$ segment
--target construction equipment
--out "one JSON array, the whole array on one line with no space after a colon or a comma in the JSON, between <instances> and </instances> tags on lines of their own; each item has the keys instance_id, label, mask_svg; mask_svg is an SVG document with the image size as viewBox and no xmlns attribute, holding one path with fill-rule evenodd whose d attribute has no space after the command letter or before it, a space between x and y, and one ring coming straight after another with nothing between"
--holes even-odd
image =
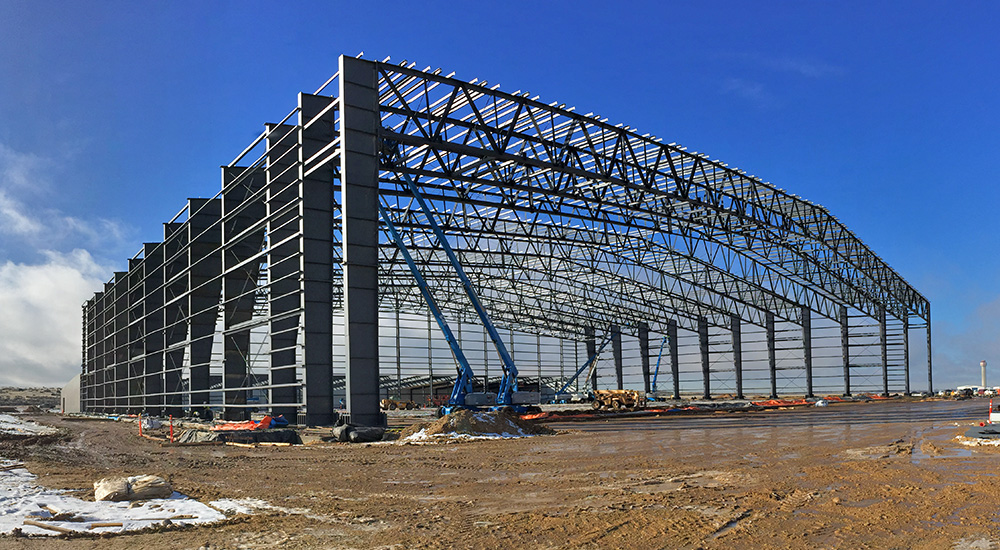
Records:
<instances>
[{"instance_id":1,"label":"construction equipment","mask_svg":"<svg viewBox=\"0 0 1000 550\"><path fill-rule=\"evenodd\" d=\"M582 381L585 386L587 382L591 377L595 368L597 360L603 350L611 340L610 334L597 350L574 374L555 395L556 402L561 399L565 400L569 398L570 394L566 393L568 389L580 375L583 371L589 369L587 375Z\"/></svg>"},{"instance_id":2,"label":"construction equipment","mask_svg":"<svg viewBox=\"0 0 1000 550\"><path fill-rule=\"evenodd\" d=\"M646 402L644 395L640 392L635 390L598 390L594 392L594 400L592 405L595 410L608 409L612 410L639 409L645 408Z\"/></svg>"},{"instance_id":3,"label":"construction equipment","mask_svg":"<svg viewBox=\"0 0 1000 550\"><path fill-rule=\"evenodd\" d=\"M654 373L652 380L651 387L652 391L654 394L658 391L657 388L657 382L660 365L663 352L664 346L668 340L668 336L664 336L661 341L658 355Z\"/></svg>"},{"instance_id":4,"label":"construction equipment","mask_svg":"<svg viewBox=\"0 0 1000 550\"><path fill-rule=\"evenodd\" d=\"M538 403L538 392L518 392L517 383L518 372L511 357L450 244L413 180L405 171L399 170L398 174L402 177L460 280L467 296L491 339L501 360L503 374L498 392L495 396L490 393L472 393L472 382L474 374L458 343L433 299L426 282L406 248L384 207L379 203L379 212L386 224L394 241L407 263L417 282L423 296L446 338L459 365L459 370L449 402L438 411L440 415L448 414L456 409L463 408L477 410L481 405L494 409L504 409L519 413L534 412L538 407L524 407L529 403ZM382 162L393 166L402 156L397 143L385 139L382 144Z\"/></svg>"},{"instance_id":5,"label":"construction equipment","mask_svg":"<svg viewBox=\"0 0 1000 550\"><path fill-rule=\"evenodd\" d=\"M383 410L395 410L399 409L404 410L410 410L419 408L419 405L412 401L405 401L386 398L380 401L380 405Z\"/></svg>"}]
</instances>

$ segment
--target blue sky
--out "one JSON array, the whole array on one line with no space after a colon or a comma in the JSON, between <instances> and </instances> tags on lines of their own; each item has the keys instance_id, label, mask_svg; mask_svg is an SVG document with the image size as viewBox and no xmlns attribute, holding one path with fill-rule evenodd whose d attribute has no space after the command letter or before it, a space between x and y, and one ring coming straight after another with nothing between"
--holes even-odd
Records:
<instances>
[{"instance_id":1,"label":"blue sky","mask_svg":"<svg viewBox=\"0 0 1000 550\"><path fill-rule=\"evenodd\" d=\"M62 2L0 0L0 317L0 384L61 384L79 368L79 304L146 241L160 240L161 222L172 218L187 197L212 196L219 186L219 172L267 123L283 117L294 105L296 92L314 90L334 72L339 54L415 61L419 67L436 66L467 80L478 77L509 91L520 89L603 116L711 156L826 207L933 303L936 387L977 382L980 358L1000 365L1000 289L997 284L1000 253L994 233L999 190L992 180L1000 117L997 25L1000 5L988 2L467 2ZM923 383L919 365L913 378Z\"/></svg>"}]
</instances>

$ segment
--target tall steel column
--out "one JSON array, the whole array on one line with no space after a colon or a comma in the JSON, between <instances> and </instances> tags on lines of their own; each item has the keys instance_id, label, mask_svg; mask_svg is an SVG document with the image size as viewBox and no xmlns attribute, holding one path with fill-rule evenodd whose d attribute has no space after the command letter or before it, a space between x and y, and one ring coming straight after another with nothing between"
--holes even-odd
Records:
<instances>
[{"instance_id":1,"label":"tall steel column","mask_svg":"<svg viewBox=\"0 0 1000 550\"><path fill-rule=\"evenodd\" d=\"M617 389L621 390L624 389L623 382L623 363L622 344L620 327L616 325L612 325L610 328L611 334L611 339L615 370Z\"/></svg>"},{"instance_id":2,"label":"tall steel column","mask_svg":"<svg viewBox=\"0 0 1000 550\"><path fill-rule=\"evenodd\" d=\"M697 326L698 332L701 363L703 378L703 399L711 399L710 376L709 338L708 335L708 323L707 319L703 317L699 317Z\"/></svg>"},{"instance_id":3,"label":"tall steel column","mask_svg":"<svg viewBox=\"0 0 1000 550\"><path fill-rule=\"evenodd\" d=\"M886 322L886 312L884 307L879 307L879 327L882 370L882 396L889 396L888 363L888 348Z\"/></svg>"},{"instance_id":4,"label":"tall steel column","mask_svg":"<svg viewBox=\"0 0 1000 550\"><path fill-rule=\"evenodd\" d=\"M164 319L164 407L163 414L178 416L183 414L183 389L182 370L184 366L185 351L183 344L187 337L188 307L186 293L190 290L188 282L188 255L186 250L188 233L182 223L173 222L164 224L164 278L163 293L164 307L163 311Z\"/></svg>"},{"instance_id":5,"label":"tall steel column","mask_svg":"<svg viewBox=\"0 0 1000 550\"><path fill-rule=\"evenodd\" d=\"M592 327L585 327L585 339L586 355L588 358L593 357L597 352L596 338L595 329ZM596 367L596 358L595 363L591 368L593 374L591 379L592 391L597 391L598 387L597 377L599 376Z\"/></svg>"},{"instance_id":6,"label":"tall steel column","mask_svg":"<svg viewBox=\"0 0 1000 550\"><path fill-rule=\"evenodd\" d=\"M765 322L768 358L768 362L770 383L770 398L777 398L776 352L775 331L774 316L772 312L767 312Z\"/></svg>"},{"instance_id":7,"label":"tall steel column","mask_svg":"<svg viewBox=\"0 0 1000 550\"><path fill-rule=\"evenodd\" d=\"M248 389L253 383L249 366L251 330L242 326L252 319L261 261L251 261L252 257L263 248L265 235L264 228L258 221L266 219L266 209L262 194L266 183L263 170L248 171L247 167L222 167L223 231L223 381L223 415L226 420L248 420L250 416L247 406Z\"/></svg>"},{"instance_id":8,"label":"tall steel column","mask_svg":"<svg viewBox=\"0 0 1000 550\"><path fill-rule=\"evenodd\" d=\"M736 381L736 399L744 399L743 380L742 353L741 324L742 322L739 316L733 314L730 318L730 323L734 366Z\"/></svg>"},{"instance_id":9,"label":"tall steel column","mask_svg":"<svg viewBox=\"0 0 1000 550\"><path fill-rule=\"evenodd\" d=\"M672 378L672 399L680 399L679 362L679 353L677 337L678 335L678 328L676 320L670 319L667 322L667 331L670 359L670 363Z\"/></svg>"},{"instance_id":10,"label":"tall steel column","mask_svg":"<svg viewBox=\"0 0 1000 550\"><path fill-rule=\"evenodd\" d=\"M928 386L928 392L933 394L932 360L932 351L930 307L928 303L927 310L926 342L927 346L927 364Z\"/></svg>"},{"instance_id":11,"label":"tall steel column","mask_svg":"<svg viewBox=\"0 0 1000 550\"><path fill-rule=\"evenodd\" d=\"M145 313L143 321L144 327L144 337L143 341L144 351L143 367L144 375L144 405L146 414L158 415L162 414L163 397L164 337L163 294L161 290L163 283L163 267L164 251L162 245L153 243L145 243L143 247L144 281L144 293L143 300Z\"/></svg>"},{"instance_id":12,"label":"tall steel column","mask_svg":"<svg viewBox=\"0 0 1000 550\"><path fill-rule=\"evenodd\" d=\"M812 310L807 306L801 307L801 321L803 348L803 355L806 379L806 388L805 397L810 398L814 396L813 369L812 347L811 336L811 322Z\"/></svg>"},{"instance_id":13,"label":"tall steel column","mask_svg":"<svg viewBox=\"0 0 1000 550\"><path fill-rule=\"evenodd\" d=\"M144 355L144 328L142 320L144 314L144 303L139 297L143 295L144 285L144 263L142 259L132 258L128 261L129 266L128 275L129 294L128 303L129 307L128 322L128 407L126 412L130 414L142 413L144 388L144 368L142 356Z\"/></svg>"},{"instance_id":14,"label":"tall steel column","mask_svg":"<svg viewBox=\"0 0 1000 550\"><path fill-rule=\"evenodd\" d=\"M378 135L379 115L377 71L374 63L341 55L339 62L339 95L341 119L341 179L344 301L347 404L352 422L363 425L383 425L385 420L379 409L378 334L378 185Z\"/></svg>"},{"instance_id":15,"label":"tall steel column","mask_svg":"<svg viewBox=\"0 0 1000 550\"><path fill-rule=\"evenodd\" d=\"M282 415L291 422L297 419L298 406L297 377L297 352L301 304L299 274L300 266L300 243L298 237L300 227L297 204L300 200L298 189L297 153L298 139L296 126L267 124L266 206L267 218L268 252L267 258L270 343L269 368L271 414Z\"/></svg>"},{"instance_id":16,"label":"tall steel column","mask_svg":"<svg viewBox=\"0 0 1000 550\"><path fill-rule=\"evenodd\" d=\"M128 307L128 272L115 272L114 283L115 298L114 305L114 351L113 355L114 367L114 381L111 385L114 397L111 411L117 413L124 413L128 402L128 321L127 317Z\"/></svg>"},{"instance_id":17,"label":"tall steel column","mask_svg":"<svg viewBox=\"0 0 1000 550\"><path fill-rule=\"evenodd\" d=\"M301 230L303 312L304 328L303 356L305 375L306 425L329 425L334 422L332 334L333 286L333 266L334 198L333 194L334 166L329 154L322 153L335 139L336 99L299 93L299 154L298 163L301 200L299 210ZM374 323L377 343L378 315L377 306L374 310ZM377 382L378 355L376 342L375 361L375 377ZM376 384L376 414L378 396Z\"/></svg>"},{"instance_id":18,"label":"tall steel column","mask_svg":"<svg viewBox=\"0 0 1000 550\"><path fill-rule=\"evenodd\" d=\"M189 199L189 215L187 226L189 233L188 253L190 258L190 291L187 296L189 316L188 353L190 404L192 410L205 408L210 404L209 393L211 383L210 370L221 286L221 280L218 276L222 269L221 250L221 226L219 222L221 215L221 199Z\"/></svg>"},{"instance_id":19,"label":"tall steel column","mask_svg":"<svg viewBox=\"0 0 1000 550\"><path fill-rule=\"evenodd\" d=\"M638 329L638 334L640 357L644 391L646 393L650 393L650 367L649 344L649 326L645 323L640 323Z\"/></svg>"},{"instance_id":20,"label":"tall steel column","mask_svg":"<svg viewBox=\"0 0 1000 550\"><path fill-rule=\"evenodd\" d=\"M902 320L903 324L903 349L904 371L904 377L905 395L911 395L910 372L909 341L909 316L905 315Z\"/></svg>"},{"instance_id":21,"label":"tall steel column","mask_svg":"<svg viewBox=\"0 0 1000 550\"><path fill-rule=\"evenodd\" d=\"M844 396L851 396L850 369L850 363L849 319L846 306L840 306L839 311L841 334L841 341L843 368Z\"/></svg>"}]
</instances>

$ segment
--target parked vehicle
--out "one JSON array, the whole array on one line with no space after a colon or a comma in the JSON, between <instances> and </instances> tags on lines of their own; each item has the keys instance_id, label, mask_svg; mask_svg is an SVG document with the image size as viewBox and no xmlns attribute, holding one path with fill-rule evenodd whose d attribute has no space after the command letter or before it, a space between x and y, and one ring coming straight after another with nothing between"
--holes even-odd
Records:
<instances>
[{"instance_id":1,"label":"parked vehicle","mask_svg":"<svg viewBox=\"0 0 1000 550\"><path fill-rule=\"evenodd\" d=\"M419 405L412 401L395 400L386 398L381 400L380 405L383 410L392 410L401 409L410 410L419 408Z\"/></svg>"},{"instance_id":2,"label":"parked vehicle","mask_svg":"<svg viewBox=\"0 0 1000 550\"><path fill-rule=\"evenodd\" d=\"M592 405L595 410L607 409L616 410L645 408L646 404L646 400L643 393L635 390L598 390L594 392L594 400Z\"/></svg>"}]
</instances>

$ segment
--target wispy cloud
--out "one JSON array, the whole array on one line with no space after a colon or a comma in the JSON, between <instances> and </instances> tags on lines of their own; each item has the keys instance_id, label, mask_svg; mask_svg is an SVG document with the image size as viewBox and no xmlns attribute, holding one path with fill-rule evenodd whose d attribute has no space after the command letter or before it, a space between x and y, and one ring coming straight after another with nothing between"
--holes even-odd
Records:
<instances>
[{"instance_id":1,"label":"wispy cloud","mask_svg":"<svg viewBox=\"0 0 1000 550\"><path fill-rule=\"evenodd\" d=\"M763 68L779 72L792 73L812 79L820 79L841 77L847 74L847 70L843 67L835 65L819 60L801 57L784 55L780 56L770 56L755 52L731 52L720 56L720 58L734 60L758 68Z\"/></svg>"},{"instance_id":2,"label":"wispy cloud","mask_svg":"<svg viewBox=\"0 0 1000 550\"><path fill-rule=\"evenodd\" d=\"M51 181L61 164L58 160L39 156L35 154L16 151L0 143L0 244L0 261L11 254L23 257L31 256L30 252L40 249L53 250L92 249L117 249L127 238L131 228L119 221L100 217L84 218L69 215L57 209L46 206L51 193Z\"/></svg>"},{"instance_id":3,"label":"wispy cloud","mask_svg":"<svg viewBox=\"0 0 1000 550\"><path fill-rule=\"evenodd\" d=\"M769 92L763 83L737 78L730 77L723 82L722 91L727 94L734 95L750 102L759 108L764 109L775 107L778 103L777 98Z\"/></svg>"}]
</instances>

